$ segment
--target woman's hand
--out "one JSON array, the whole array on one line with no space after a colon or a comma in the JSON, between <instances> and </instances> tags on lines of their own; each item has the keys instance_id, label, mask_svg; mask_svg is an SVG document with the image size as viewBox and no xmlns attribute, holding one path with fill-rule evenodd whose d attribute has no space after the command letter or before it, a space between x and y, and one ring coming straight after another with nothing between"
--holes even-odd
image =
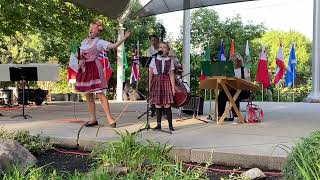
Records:
<instances>
[{"instance_id":1,"label":"woman's hand","mask_svg":"<svg viewBox=\"0 0 320 180\"><path fill-rule=\"evenodd\" d=\"M78 60L84 60L82 61L87 60L87 53L81 53L80 55L80 59Z\"/></svg>"},{"instance_id":2,"label":"woman's hand","mask_svg":"<svg viewBox=\"0 0 320 180\"><path fill-rule=\"evenodd\" d=\"M125 32L124 36L118 41L115 43L114 44L112 43L109 44L108 47L109 50L114 49L115 49L121 45L126 39L130 37L132 33L130 32L132 31L129 31Z\"/></svg>"}]
</instances>

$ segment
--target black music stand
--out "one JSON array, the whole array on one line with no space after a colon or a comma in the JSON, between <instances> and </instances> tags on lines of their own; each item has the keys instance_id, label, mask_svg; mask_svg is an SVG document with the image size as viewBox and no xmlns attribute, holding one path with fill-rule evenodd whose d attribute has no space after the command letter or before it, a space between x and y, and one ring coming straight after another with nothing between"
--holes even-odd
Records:
<instances>
[{"instance_id":1,"label":"black music stand","mask_svg":"<svg viewBox=\"0 0 320 180\"><path fill-rule=\"evenodd\" d=\"M149 74L149 65L153 57L155 57L156 54L150 57L145 57L141 58L142 68L143 66L146 70L147 68L147 86L148 84L147 89L147 96L146 94L147 102L147 110L136 119L140 119L142 116L147 115L147 121L144 128L139 129L136 133L146 130L152 129L150 127L149 117L149 113L151 110L149 106L149 77L150 79ZM173 133L171 131L167 131L160 129L162 130L156 130L158 131L165 132L171 134Z\"/></svg>"},{"instance_id":2,"label":"black music stand","mask_svg":"<svg viewBox=\"0 0 320 180\"><path fill-rule=\"evenodd\" d=\"M22 114L20 115L13 116L12 118L19 117L21 116L25 118L23 119L32 118L31 116L27 115L25 115L25 107L24 109L25 101L25 83L28 81L38 81L37 67L9 67L10 76L10 80L13 81L22 81L22 106L23 106L22 110Z\"/></svg>"}]
</instances>

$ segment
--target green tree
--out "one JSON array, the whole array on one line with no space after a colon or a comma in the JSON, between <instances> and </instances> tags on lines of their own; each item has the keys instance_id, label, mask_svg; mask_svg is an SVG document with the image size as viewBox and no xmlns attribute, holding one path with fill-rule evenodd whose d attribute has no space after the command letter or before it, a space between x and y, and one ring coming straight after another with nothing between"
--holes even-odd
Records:
<instances>
[{"instance_id":1,"label":"green tree","mask_svg":"<svg viewBox=\"0 0 320 180\"><path fill-rule=\"evenodd\" d=\"M4 63L12 62L17 63L24 63L33 62L38 63L51 62L60 63L64 71L69 60L70 50L70 45L73 39L79 43L88 35L88 27L91 22L98 19L102 21L106 29L102 34L102 38L112 42L116 41L118 37L118 23L110 18L104 16L99 13L84 7L75 6L74 4L61 0L0 0L0 60ZM126 21L123 26L127 29L133 30L134 34L125 44L126 46L129 65L131 65L133 54L133 50L138 39L140 42L140 47L143 52L149 44L149 35L154 34L159 34L162 25L156 21L155 17L149 17L132 21ZM108 55L114 69L113 78L111 79L110 86L115 86L116 66L117 66L116 57L116 50L112 50ZM138 3L134 9L141 7ZM126 78L130 72L128 70ZM65 76L60 78L65 80ZM64 76L65 73L59 73Z\"/></svg>"},{"instance_id":2,"label":"green tree","mask_svg":"<svg viewBox=\"0 0 320 180\"><path fill-rule=\"evenodd\" d=\"M0 58L2 61L2 63L19 63L17 64L24 63L39 63L47 61L44 55L45 51L43 44L43 40L37 35L25 35L17 31L14 35L10 36L2 36L2 41L0 41Z\"/></svg>"}]
</instances>

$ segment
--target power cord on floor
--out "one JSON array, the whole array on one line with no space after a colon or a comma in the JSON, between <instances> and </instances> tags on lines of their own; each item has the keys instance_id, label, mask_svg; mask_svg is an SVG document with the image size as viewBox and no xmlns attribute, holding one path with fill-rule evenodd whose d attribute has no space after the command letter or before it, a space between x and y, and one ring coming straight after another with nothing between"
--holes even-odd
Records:
<instances>
[{"instance_id":1,"label":"power cord on floor","mask_svg":"<svg viewBox=\"0 0 320 180\"><path fill-rule=\"evenodd\" d=\"M83 123L77 133L76 146L77 149L79 149L79 142L81 130L83 129L84 126L85 128L86 123L84 123L84 125ZM126 105L115 120L115 122L117 122L123 114L129 105L129 103L126 104ZM74 116L75 120L78 120L76 114L76 103L74 100ZM97 137L100 129L100 125L97 129L96 133L96 137Z\"/></svg>"}]
</instances>

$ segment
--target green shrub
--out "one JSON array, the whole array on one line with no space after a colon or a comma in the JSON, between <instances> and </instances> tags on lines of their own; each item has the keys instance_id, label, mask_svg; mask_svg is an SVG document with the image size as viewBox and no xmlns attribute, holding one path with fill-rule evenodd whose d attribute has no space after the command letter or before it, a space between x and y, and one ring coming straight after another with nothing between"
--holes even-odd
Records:
<instances>
[{"instance_id":1,"label":"green shrub","mask_svg":"<svg viewBox=\"0 0 320 180\"><path fill-rule=\"evenodd\" d=\"M11 133L8 132L0 129L0 139L10 139L15 140L18 142L32 153L32 154L37 155L41 154L51 149L52 148L52 144L50 143L48 138L41 138L40 135L35 136L29 135L31 134L27 131L19 131Z\"/></svg>"},{"instance_id":2,"label":"green shrub","mask_svg":"<svg viewBox=\"0 0 320 180\"><path fill-rule=\"evenodd\" d=\"M127 131L123 134L116 132L121 138L121 140L116 142L111 142L98 147L92 152L92 157L95 159L98 166L104 168L115 166L124 166L129 168L130 172L124 176L120 176L119 179L198 179L205 178L205 168L196 168L188 169L184 168L180 162L176 163L172 157L169 154L171 147L167 146L163 146L159 143L151 142L153 141L138 142L137 139L139 135L137 133L131 134Z\"/></svg>"},{"instance_id":3,"label":"green shrub","mask_svg":"<svg viewBox=\"0 0 320 180\"><path fill-rule=\"evenodd\" d=\"M320 180L320 131L313 133L310 136L306 138L302 138L295 146L292 151L288 156L288 160L286 164L283 169L283 172L286 179L295 180L305 179L308 180Z\"/></svg>"},{"instance_id":4,"label":"green shrub","mask_svg":"<svg viewBox=\"0 0 320 180\"><path fill-rule=\"evenodd\" d=\"M156 164L165 162L169 162L169 157L168 152L171 148L166 146L162 147L159 143L154 143L150 141L147 141L147 145L143 145L137 141L138 134L130 134L127 130L125 134L117 133L121 139L120 141L112 142L104 144L98 147L92 151L92 156L97 162L99 164L103 166L123 166L128 167L135 170L139 170L143 164L147 163L150 164Z\"/></svg>"},{"instance_id":5,"label":"green shrub","mask_svg":"<svg viewBox=\"0 0 320 180\"><path fill-rule=\"evenodd\" d=\"M5 180L44 180L48 179L53 180L63 180L64 178L59 174L55 171L53 171L49 173L45 172L43 167L31 167L27 168L24 170L22 171L18 169L20 168L15 167L11 167L4 175L3 173L2 179ZM1 178L1 174L0 176Z\"/></svg>"}]
</instances>

